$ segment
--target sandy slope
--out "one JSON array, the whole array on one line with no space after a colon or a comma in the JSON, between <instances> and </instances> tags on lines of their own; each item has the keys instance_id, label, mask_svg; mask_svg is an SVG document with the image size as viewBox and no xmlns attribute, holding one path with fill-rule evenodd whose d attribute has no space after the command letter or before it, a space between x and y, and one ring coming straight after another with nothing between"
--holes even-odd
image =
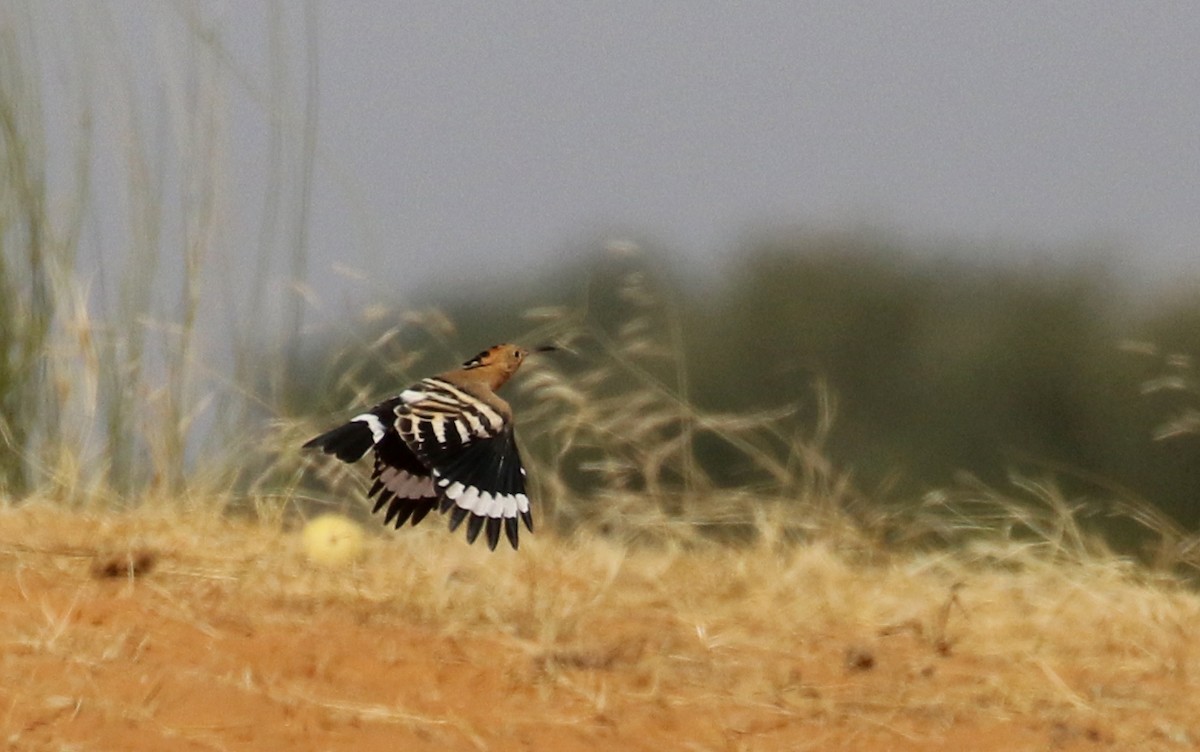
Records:
<instances>
[{"instance_id":1,"label":"sandy slope","mask_svg":"<svg viewBox=\"0 0 1200 752\"><path fill-rule=\"evenodd\" d=\"M489 554L435 528L369 537L362 561L340 571L312 567L299 552L298 536L267 526L172 514L76 515L50 507L27 506L0 512L0 739L10 749L136 750L749 749L879 750L1036 749L1193 749L1200 745L1200 597L1180 587L1148 578L1120 562L1056 563L1013 550L966 562L962 557L886 558L855 564L823 546L786 550L625 551L598 540L561 541L542 533L520 551Z\"/></svg>"}]
</instances>

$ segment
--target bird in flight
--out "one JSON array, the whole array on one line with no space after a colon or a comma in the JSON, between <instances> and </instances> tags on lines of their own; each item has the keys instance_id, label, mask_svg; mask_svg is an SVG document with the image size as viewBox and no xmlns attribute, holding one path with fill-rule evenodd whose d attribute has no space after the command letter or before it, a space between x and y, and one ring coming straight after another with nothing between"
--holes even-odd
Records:
<instances>
[{"instance_id":1,"label":"bird in flight","mask_svg":"<svg viewBox=\"0 0 1200 752\"><path fill-rule=\"evenodd\" d=\"M525 487L526 474L514 439L512 408L494 392L514 375L531 351L513 344L499 344L480 353L457 368L420 381L378 405L304 444L304 448L317 448L347 463L358 461L370 448L374 450L374 468L368 498L376 497L373 514L386 508L384 524L394 523L398 530L408 519L415 526L433 510L449 514L449 527L452 532L467 520L466 537L470 544L485 530L489 549L496 549L502 530L514 550L518 547L518 517L532 533L533 523ZM556 350L554 346L543 346L532 352Z\"/></svg>"}]
</instances>

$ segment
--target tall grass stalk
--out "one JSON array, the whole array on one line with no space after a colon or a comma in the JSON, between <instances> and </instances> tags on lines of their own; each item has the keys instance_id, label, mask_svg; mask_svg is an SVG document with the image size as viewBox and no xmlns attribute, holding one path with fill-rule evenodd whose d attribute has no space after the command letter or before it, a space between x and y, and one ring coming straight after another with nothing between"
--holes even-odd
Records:
<instances>
[{"instance_id":1,"label":"tall grass stalk","mask_svg":"<svg viewBox=\"0 0 1200 752\"><path fill-rule=\"evenodd\" d=\"M230 495L240 464L247 410L262 395L228 366L253 338L288 339L269 329L280 319L265 279L245 283L242 270L256 245L236 235L234 214L243 207L233 192L233 98L248 93L261 115L281 124L291 115L270 110L286 106L300 109L308 137L283 155L284 165L307 163L300 170L279 169L265 176L267 195L279 194L281 185L302 185L296 194L285 193L263 227L286 236L290 261L280 270L272 248L261 248L267 270L303 274L307 248L294 224L304 224L312 170L316 83L312 74L293 102L269 100L224 44L222 23L201 3L177 4L128 17L130 9L85 5L58 14L35 2L15 3L0 26L0 408L0 489L8 499L37 494L73 502L186 498L196 493ZM316 71L311 3L306 18L308 67ZM303 299L294 298L288 318L294 336L302 318ZM289 49L276 46L275 68L287 75ZM275 27L289 23L287 11L276 8ZM271 134L276 141L291 130L280 125ZM140 44L140 35L156 39L158 46ZM233 310L234 326L220 316Z\"/></svg>"},{"instance_id":2,"label":"tall grass stalk","mask_svg":"<svg viewBox=\"0 0 1200 752\"><path fill-rule=\"evenodd\" d=\"M45 357L58 307L52 276L62 261L62 248L55 245L46 218L45 146L38 103L39 86L34 72L25 64L31 48L12 26L0 26L0 182L0 412L0 438L7 447L0 454L0 488L19 493L26 490L31 480L28 467L29 449L39 439L38 432L52 432L57 425L54 395L50 392L51 374ZM49 442L59 438L51 433L40 438Z\"/></svg>"}]
</instances>

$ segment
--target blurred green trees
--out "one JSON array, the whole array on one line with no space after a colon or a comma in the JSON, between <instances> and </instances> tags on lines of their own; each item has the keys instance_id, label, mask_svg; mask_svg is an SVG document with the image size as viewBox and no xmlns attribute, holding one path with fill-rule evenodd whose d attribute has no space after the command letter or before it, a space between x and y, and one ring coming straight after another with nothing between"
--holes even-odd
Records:
<instances>
[{"instance_id":1,"label":"blurred green trees","mask_svg":"<svg viewBox=\"0 0 1200 752\"><path fill-rule=\"evenodd\" d=\"M594 337L613 336L632 320L631 303L616 292L627 274L640 274L659 300L662 317L655 325L674 327L676 357L664 365L662 379L671 383L681 363L689 399L704 409L733 414L794 403L798 426L815 421L814 383L825 382L837 397L837 416L827 448L836 464L851 471L862 488L902 500L950 483L962 471L989 483L1003 483L1010 471L1054 475L1074 493L1136 497L1151 501L1188 528L1200 527L1200 435L1154 440L1155 430L1195 400L1194 373L1170 353L1200 353L1200 300L1160 300L1126 287L1104 270L1088 267L972 263L967 252L936 256L862 236L799 236L757 243L735 254L716 278L690 278L662 257L598 252L591 263L564 267L496 291L491 299L437 300L444 291L430 293L456 327L445 334L461 355L530 330L521 313L533 306L573 305ZM746 470L718 445L702 456L709 474L734 486L748 481ZM302 404L315 405L333 382L299 384ZM327 364L345 344L330 341L309 355ZM1177 372L1166 388L1147 395L1145 387L1173 366ZM386 391L398 375L367 371L361 376ZM584 335L578 346L582 360L604 356ZM395 341L396 353L427 342L401 333Z\"/></svg>"}]
</instances>

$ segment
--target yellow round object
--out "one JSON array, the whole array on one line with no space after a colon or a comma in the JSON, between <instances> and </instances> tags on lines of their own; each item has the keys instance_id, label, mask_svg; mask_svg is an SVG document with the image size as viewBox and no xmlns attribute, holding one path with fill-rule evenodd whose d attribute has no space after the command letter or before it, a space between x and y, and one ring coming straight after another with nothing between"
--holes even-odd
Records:
<instances>
[{"instance_id":1,"label":"yellow round object","mask_svg":"<svg viewBox=\"0 0 1200 752\"><path fill-rule=\"evenodd\" d=\"M363 532L360 526L348 518L333 514L326 514L313 519L305 527L302 534L304 549L308 558L315 563L326 566L335 567L346 565L359 558L363 549Z\"/></svg>"}]
</instances>

